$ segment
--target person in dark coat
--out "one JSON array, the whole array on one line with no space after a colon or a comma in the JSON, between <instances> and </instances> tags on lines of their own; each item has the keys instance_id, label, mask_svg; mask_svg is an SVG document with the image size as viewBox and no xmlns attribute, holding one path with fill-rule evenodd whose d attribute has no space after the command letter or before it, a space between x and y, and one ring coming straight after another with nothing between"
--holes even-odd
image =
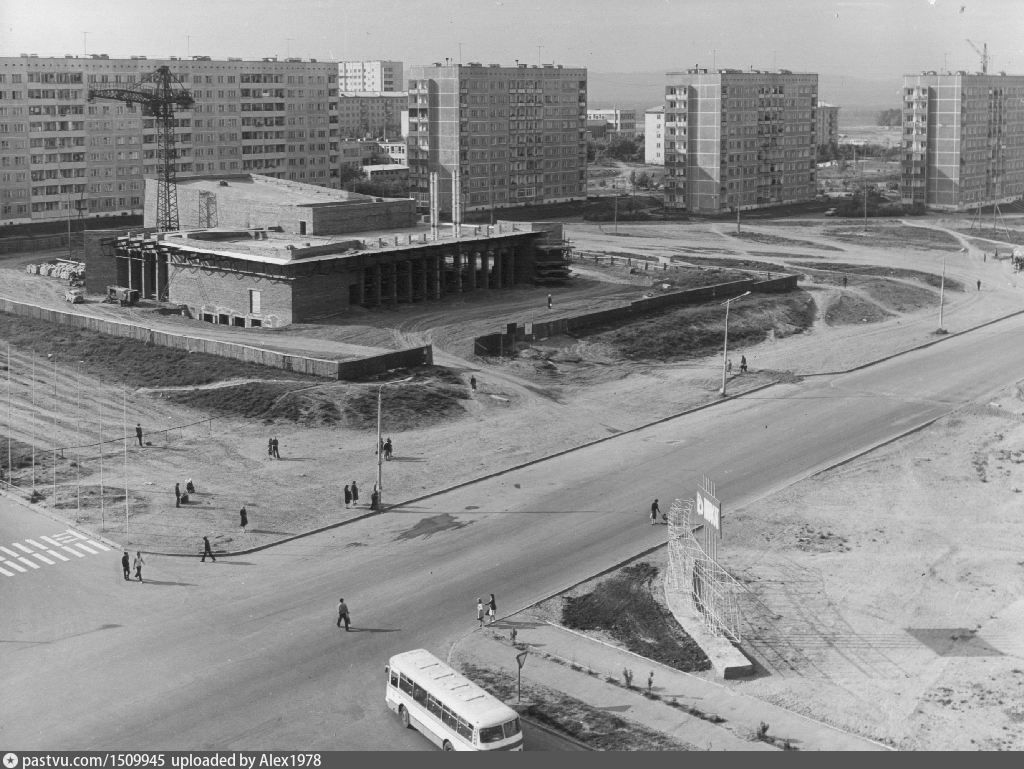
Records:
<instances>
[{"instance_id":1,"label":"person in dark coat","mask_svg":"<svg viewBox=\"0 0 1024 769\"><path fill-rule=\"evenodd\" d=\"M268 441L268 456L273 457L274 453L274 438L269 438Z\"/></svg>"},{"instance_id":2,"label":"person in dark coat","mask_svg":"<svg viewBox=\"0 0 1024 769\"><path fill-rule=\"evenodd\" d=\"M204 552L202 558L202 562L205 562L206 557L209 556L215 563L216 559L213 554L210 543L207 536L203 536L204 546Z\"/></svg>"},{"instance_id":3,"label":"person in dark coat","mask_svg":"<svg viewBox=\"0 0 1024 769\"><path fill-rule=\"evenodd\" d=\"M470 383L472 391L476 392L477 388L477 382L475 378L475 376L471 376Z\"/></svg>"},{"instance_id":4,"label":"person in dark coat","mask_svg":"<svg viewBox=\"0 0 1024 769\"><path fill-rule=\"evenodd\" d=\"M186 480L186 492L193 495L196 491L194 484L191 478Z\"/></svg>"},{"instance_id":5,"label":"person in dark coat","mask_svg":"<svg viewBox=\"0 0 1024 769\"><path fill-rule=\"evenodd\" d=\"M343 620L345 625L345 630L349 632L350 620L349 610L343 598L339 600L337 625L340 629Z\"/></svg>"},{"instance_id":6,"label":"person in dark coat","mask_svg":"<svg viewBox=\"0 0 1024 769\"><path fill-rule=\"evenodd\" d=\"M175 486L176 508L180 508L181 496L180 485L176 482Z\"/></svg>"},{"instance_id":7,"label":"person in dark coat","mask_svg":"<svg viewBox=\"0 0 1024 769\"><path fill-rule=\"evenodd\" d=\"M275 436L272 440L272 449L274 457L280 459L279 448L279 444L278 440Z\"/></svg>"},{"instance_id":8,"label":"person in dark coat","mask_svg":"<svg viewBox=\"0 0 1024 769\"><path fill-rule=\"evenodd\" d=\"M121 561L123 570L123 576L126 581L130 581L130 558L127 549L123 554Z\"/></svg>"},{"instance_id":9,"label":"person in dark coat","mask_svg":"<svg viewBox=\"0 0 1024 769\"><path fill-rule=\"evenodd\" d=\"M241 527L242 527L244 531L248 523L247 513L246 509L243 504L241 508L239 513L240 517L240 523Z\"/></svg>"},{"instance_id":10,"label":"person in dark coat","mask_svg":"<svg viewBox=\"0 0 1024 769\"><path fill-rule=\"evenodd\" d=\"M657 517L660 512L659 502L658 499L655 499L651 507L651 525L655 525L657 522Z\"/></svg>"},{"instance_id":11,"label":"person in dark coat","mask_svg":"<svg viewBox=\"0 0 1024 769\"><path fill-rule=\"evenodd\" d=\"M488 604L488 615L490 619L490 623L494 622L496 618L496 602L495 595L491 592L490 597Z\"/></svg>"},{"instance_id":12,"label":"person in dark coat","mask_svg":"<svg viewBox=\"0 0 1024 769\"><path fill-rule=\"evenodd\" d=\"M139 446L143 446L143 431L140 423L137 423L135 430Z\"/></svg>"},{"instance_id":13,"label":"person in dark coat","mask_svg":"<svg viewBox=\"0 0 1024 769\"><path fill-rule=\"evenodd\" d=\"M357 485L355 481L351 482L352 501L354 506L357 506L359 497L358 494L358 489Z\"/></svg>"},{"instance_id":14,"label":"person in dark coat","mask_svg":"<svg viewBox=\"0 0 1024 769\"><path fill-rule=\"evenodd\" d=\"M390 461L393 454L393 447L392 442L390 437L388 437L384 445L384 459Z\"/></svg>"},{"instance_id":15,"label":"person in dark coat","mask_svg":"<svg viewBox=\"0 0 1024 769\"><path fill-rule=\"evenodd\" d=\"M747 364L745 356L741 356L740 367L740 373L747 373Z\"/></svg>"},{"instance_id":16,"label":"person in dark coat","mask_svg":"<svg viewBox=\"0 0 1024 769\"><path fill-rule=\"evenodd\" d=\"M352 500L352 496L350 487L347 484L344 488L344 493L345 505L346 509L349 508Z\"/></svg>"}]
</instances>

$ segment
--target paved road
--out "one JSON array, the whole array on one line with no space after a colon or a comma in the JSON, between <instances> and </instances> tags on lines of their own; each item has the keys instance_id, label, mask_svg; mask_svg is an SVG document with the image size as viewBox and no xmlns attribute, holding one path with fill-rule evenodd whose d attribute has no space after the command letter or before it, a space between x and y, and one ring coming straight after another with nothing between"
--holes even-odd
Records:
<instances>
[{"instance_id":1,"label":"paved road","mask_svg":"<svg viewBox=\"0 0 1024 769\"><path fill-rule=\"evenodd\" d=\"M702 472L717 480L727 528L729 512L817 470L1015 382L1024 368L1024 319L1014 319L856 373L774 388L390 512L382 516L245 557L204 564L192 559L150 557L143 584L123 582L115 552L95 554L0 578L4 609L0 616L0 675L5 711L0 738L17 748L152 749L423 749L427 742L402 728L383 706L383 666L391 653L422 646L444 655L452 641L475 626L475 599L494 591L502 612L513 610L662 540L665 529L647 525L646 511L653 496L663 501L691 494ZM1 504L0 538L7 546L61 531L49 519ZM343 595L352 609L355 633L336 630L333 608Z\"/></svg>"}]
</instances>

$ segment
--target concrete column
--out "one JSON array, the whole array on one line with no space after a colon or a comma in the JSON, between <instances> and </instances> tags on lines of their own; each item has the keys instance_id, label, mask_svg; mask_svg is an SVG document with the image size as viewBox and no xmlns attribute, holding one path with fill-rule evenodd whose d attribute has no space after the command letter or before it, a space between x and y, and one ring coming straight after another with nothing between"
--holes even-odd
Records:
<instances>
[{"instance_id":1,"label":"concrete column","mask_svg":"<svg viewBox=\"0 0 1024 769\"><path fill-rule=\"evenodd\" d=\"M396 262L391 262L387 266L389 277L389 292L388 301L393 304L397 304L398 300L398 271Z\"/></svg>"},{"instance_id":2,"label":"concrete column","mask_svg":"<svg viewBox=\"0 0 1024 769\"><path fill-rule=\"evenodd\" d=\"M380 306L382 303L382 268L380 264L376 264L372 266L373 284L372 288L373 294L373 306Z\"/></svg>"},{"instance_id":3,"label":"concrete column","mask_svg":"<svg viewBox=\"0 0 1024 769\"><path fill-rule=\"evenodd\" d=\"M442 254L435 254L433 257L432 267L434 276L434 298L438 300L442 297L444 290L443 280L444 274L444 258Z\"/></svg>"},{"instance_id":4,"label":"concrete column","mask_svg":"<svg viewBox=\"0 0 1024 769\"><path fill-rule=\"evenodd\" d=\"M421 268L420 283L420 295L425 302L429 298L428 283L428 273L429 269L428 260L426 257L422 257L417 261Z\"/></svg>"},{"instance_id":5,"label":"concrete column","mask_svg":"<svg viewBox=\"0 0 1024 769\"><path fill-rule=\"evenodd\" d=\"M413 261L409 260L404 262L405 268L404 273L405 271L405 299L408 303L412 303L414 301L413 280Z\"/></svg>"},{"instance_id":6,"label":"concrete column","mask_svg":"<svg viewBox=\"0 0 1024 769\"><path fill-rule=\"evenodd\" d=\"M467 286L469 290L473 290L479 287L479 267L476 251L471 250L466 256L467 264Z\"/></svg>"},{"instance_id":7,"label":"concrete column","mask_svg":"<svg viewBox=\"0 0 1024 769\"><path fill-rule=\"evenodd\" d=\"M456 250L453 255L454 289L455 293L462 293L463 289L462 282L462 277L463 255Z\"/></svg>"},{"instance_id":8,"label":"concrete column","mask_svg":"<svg viewBox=\"0 0 1024 769\"><path fill-rule=\"evenodd\" d=\"M516 283L517 275L517 267L518 255L514 247L504 250L505 258L508 263L509 275L508 285L513 285Z\"/></svg>"},{"instance_id":9,"label":"concrete column","mask_svg":"<svg viewBox=\"0 0 1024 769\"><path fill-rule=\"evenodd\" d=\"M482 283L482 288L486 289L490 289L490 282L491 278L490 274L489 255L487 252L481 251L479 255L481 261Z\"/></svg>"},{"instance_id":10,"label":"concrete column","mask_svg":"<svg viewBox=\"0 0 1024 769\"><path fill-rule=\"evenodd\" d=\"M358 274L358 279L354 284L356 288L355 295L355 305L361 306L365 303L366 289L365 283L366 277L366 273L365 268L360 268Z\"/></svg>"},{"instance_id":11,"label":"concrete column","mask_svg":"<svg viewBox=\"0 0 1024 769\"><path fill-rule=\"evenodd\" d=\"M489 256L493 259L494 288L499 289L503 288L503 276L502 272L504 264L501 252L489 252Z\"/></svg>"}]
</instances>

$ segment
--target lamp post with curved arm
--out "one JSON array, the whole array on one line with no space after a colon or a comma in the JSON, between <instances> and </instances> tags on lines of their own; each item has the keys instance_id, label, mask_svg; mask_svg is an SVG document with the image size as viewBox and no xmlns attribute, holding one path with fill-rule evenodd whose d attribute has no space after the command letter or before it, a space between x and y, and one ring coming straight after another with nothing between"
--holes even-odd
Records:
<instances>
[{"instance_id":1,"label":"lamp post with curved arm","mask_svg":"<svg viewBox=\"0 0 1024 769\"><path fill-rule=\"evenodd\" d=\"M729 299L722 303L726 306L725 328L723 352L723 369L721 394L724 398L726 395L727 373L728 357L727 359L728 346L729 310L731 302L742 298L752 293L748 291L739 296Z\"/></svg>"}]
</instances>

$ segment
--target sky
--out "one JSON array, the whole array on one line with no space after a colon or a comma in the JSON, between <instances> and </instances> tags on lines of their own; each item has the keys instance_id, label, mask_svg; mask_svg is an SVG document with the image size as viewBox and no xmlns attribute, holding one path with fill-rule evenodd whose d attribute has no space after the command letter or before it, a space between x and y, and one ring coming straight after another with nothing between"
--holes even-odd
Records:
<instances>
[{"instance_id":1,"label":"sky","mask_svg":"<svg viewBox=\"0 0 1024 769\"><path fill-rule=\"evenodd\" d=\"M545 0L239 0L0 0L0 55L108 53L111 57L142 55L153 57L199 55L251 58L295 56L325 60L397 59L408 65L445 60L506 64L551 62L586 67L593 72L663 72L691 67L776 68L885 80L926 69L980 69L978 58L965 39L988 44L995 69L1024 75L1024 0Z\"/></svg>"}]
</instances>

